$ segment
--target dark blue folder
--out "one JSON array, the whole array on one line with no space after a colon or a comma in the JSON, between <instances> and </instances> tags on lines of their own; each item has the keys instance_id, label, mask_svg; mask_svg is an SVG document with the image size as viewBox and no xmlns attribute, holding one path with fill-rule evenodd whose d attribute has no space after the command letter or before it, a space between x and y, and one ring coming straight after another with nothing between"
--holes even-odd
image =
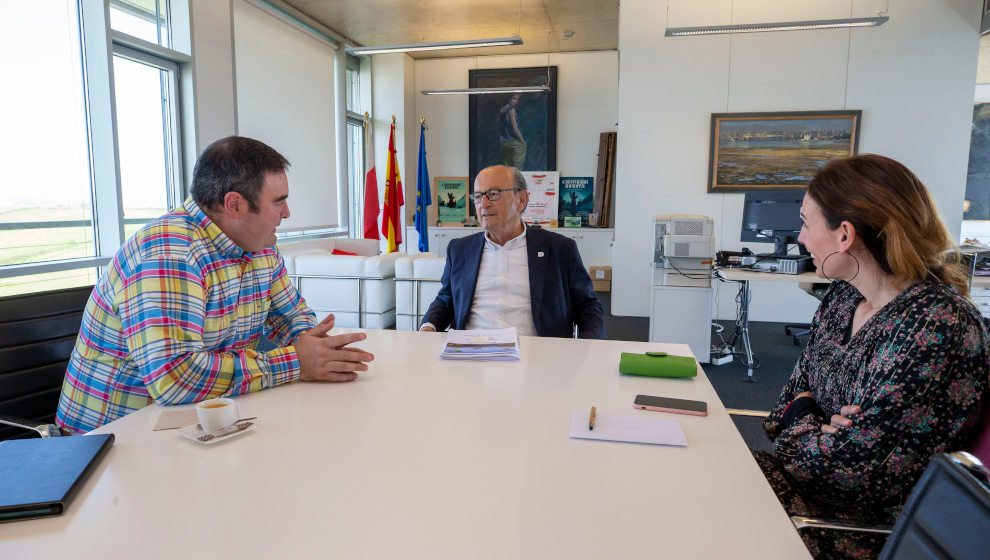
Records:
<instances>
[{"instance_id":1,"label":"dark blue folder","mask_svg":"<svg viewBox=\"0 0 990 560\"><path fill-rule=\"evenodd\" d=\"M0 442L0 522L59 515L63 512L101 458L108 452L114 441L114 434L11 440Z\"/></svg>"}]
</instances>

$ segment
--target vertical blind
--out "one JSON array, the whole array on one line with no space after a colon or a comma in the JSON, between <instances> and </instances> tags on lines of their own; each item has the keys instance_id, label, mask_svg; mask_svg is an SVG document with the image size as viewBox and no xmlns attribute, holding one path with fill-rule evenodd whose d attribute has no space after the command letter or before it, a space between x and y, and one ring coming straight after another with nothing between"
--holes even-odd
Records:
<instances>
[{"instance_id":1,"label":"vertical blind","mask_svg":"<svg viewBox=\"0 0 990 560\"><path fill-rule=\"evenodd\" d=\"M334 47L245 0L234 0L234 41L238 134L262 141L283 154L292 163L288 171L290 218L283 221L277 231L284 232L338 227L338 199L336 173L334 97Z\"/></svg>"}]
</instances>

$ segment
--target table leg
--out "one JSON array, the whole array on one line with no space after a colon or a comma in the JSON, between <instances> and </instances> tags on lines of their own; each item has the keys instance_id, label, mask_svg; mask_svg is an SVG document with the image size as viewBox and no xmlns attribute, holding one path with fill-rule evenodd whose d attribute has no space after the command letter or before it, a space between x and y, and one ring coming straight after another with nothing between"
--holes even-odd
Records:
<instances>
[{"instance_id":1,"label":"table leg","mask_svg":"<svg viewBox=\"0 0 990 560\"><path fill-rule=\"evenodd\" d=\"M739 315L737 323L737 330L741 336L746 357L747 375L746 382L755 383L757 381L753 375L753 356L749 333L749 321L750 291L750 283L749 280L740 282L740 296L741 298Z\"/></svg>"}]
</instances>

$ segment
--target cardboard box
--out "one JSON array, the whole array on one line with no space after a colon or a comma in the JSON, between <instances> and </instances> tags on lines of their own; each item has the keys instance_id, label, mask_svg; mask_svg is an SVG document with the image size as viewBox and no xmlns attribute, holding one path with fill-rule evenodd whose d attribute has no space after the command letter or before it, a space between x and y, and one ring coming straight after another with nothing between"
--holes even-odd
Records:
<instances>
[{"instance_id":1,"label":"cardboard box","mask_svg":"<svg viewBox=\"0 0 990 560\"><path fill-rule=\"evenodd\" d=\"M599 292L610 292L611 288L611 280L593 280L593 287L594 291Z\"/></svg>"},{"instance_id":2,"label":"cardboard box","mask_svg":"<svg viewBox=\"0 0 990 560\"><path fill-rule=\"evenodd\" d=\"M611 281L612 277L612 270L611 266L590 266L590 276L593 281Z\"/></svg>"}]
</instances>

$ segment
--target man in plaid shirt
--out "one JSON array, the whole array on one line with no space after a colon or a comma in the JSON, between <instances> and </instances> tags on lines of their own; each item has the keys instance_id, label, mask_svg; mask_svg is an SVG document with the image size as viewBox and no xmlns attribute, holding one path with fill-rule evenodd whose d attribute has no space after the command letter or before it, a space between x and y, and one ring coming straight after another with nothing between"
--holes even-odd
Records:
<instances>
[{"instance_id":1,"label":"man in plaid shirt","mask_svg":"<svg viewBox=\"0 0 990 560\"><path fill-rule=\"evenodd\" d=\"M195 402L209 398L242 394L298 380L352 381L374 356L347 345L367 338L363 333L326 336L333 325L332 315L319 324L288 278L276 247L275 229L288 215L287 159L262 142L242 137L227 137L208 146L197 160L190 196L181 207L147 224L120 248L92 292L65 377L57 415L57 424L76 432L86 432L154 402L166 405ZM263 333L279 346L270 352L257 352L256 347Z\"/></svg>"}]
</instances>

